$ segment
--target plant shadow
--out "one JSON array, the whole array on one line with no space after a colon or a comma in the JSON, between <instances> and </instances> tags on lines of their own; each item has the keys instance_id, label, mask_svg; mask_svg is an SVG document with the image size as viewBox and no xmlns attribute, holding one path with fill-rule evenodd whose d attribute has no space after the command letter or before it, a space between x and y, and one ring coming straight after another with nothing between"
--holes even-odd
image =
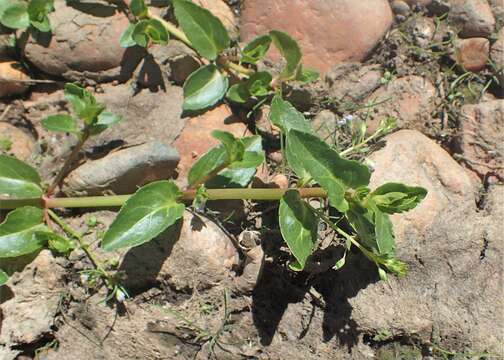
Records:
<instances>
[{"instance_id":1,"label":"plant shadow","mask_svg":"<svg viewBox=\"0 0 504 360\"><path fill-rule=\"evenodd\" d=\"M359 335L357 324L352 319L352 312L353 308L349 300L357 295L359 291L378 281L376 267L361 254L357 253L348 256L346 265L338 271L332 270L310 277L302 273L294 276L289 275L289 271L270 262L266 262L252 294L252 314L254 323L259 335L261 345L266 346L271 344L289 304L302 302L312 287L320 294L325 305L321 307L323 311L322 330L324 342L328 342L337 337L340 344L346 346L349 351L357 344ZM299 336L300 340L307 331L307 328Z\"/></svg>"}]
</instances>

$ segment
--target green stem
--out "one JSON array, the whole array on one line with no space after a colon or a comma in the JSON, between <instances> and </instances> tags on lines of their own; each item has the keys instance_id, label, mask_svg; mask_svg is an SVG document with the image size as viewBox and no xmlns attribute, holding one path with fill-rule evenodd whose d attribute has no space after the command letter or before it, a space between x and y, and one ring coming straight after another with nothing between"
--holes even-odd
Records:
<instances>
[{"instance_id":1,"label":"green stem","mask_svg":"<svg viewBox=\"0 0 504 360\"><path fill-rule=\"evenodd\" d=\"M338 154L342 157L344 157L353 152L359 149L371 141L377 138L382 135L382 131L379 130L374 133L365 139L360 143L351 147L350 147L343 151Z\"/></svg>"},{"instance_id":2,"label":"green stem","mask_svg":"<svg viewBox=\"0 0 504 360\"><path fill-rule=\"evenodd\" d=\"M84 240L82 236L69 226L59 217L51 210L48 209L47 211L49 215L61 228L64 231L70 236L74 238L78 241L80 247L85 253L97 271L101 273L103 277L108 288L111 288L112 283L108 274L103 267L90 250L88 244Z\"/></svg>"},{"instance_id":3,"label":"green stem","mask_svg":"<svg viewBox=\"0 0 504 360\"><path fill-rule=\"evenodd\" d=\"M183 31L178 28L173 24L156 15L149 13L149 17L158 21L163 25L168 32L183 42L190 47L193 48L193 46L191 42L187 37Z\"/></svg>"},{"instance_id":4,"label":"green stem","mask_svg":"<svg viewBox=\"0 0 504 360\"><path fill-rule=\"evenodd\" d=\"M0 209L13 209L23 206L32 206L50 208L87 208L110 207L117 207L122 206L131 195L116 195L114 196L102 196L63 198L48 198L44 200L39 198L27 199L4 199L0 200ZM210 200L232 200L236 199L266 201L271 201L280 200L284 194L289 189L265 189L249 188L239 189L207 189L206 191ZM302 198L313 198L311 197L323 198L327 197L326 191L321 188L300 188L296 189ZM188 190L183 192L180 200L189 201L193 200L196 194L196 190Z\"/></svg>"},{"instance_id":5,"label":"green stem","mask_svg":"<svg viewBox=\"0 0 504 360\"><path fill-rule=\"evenodd\" d=\"M222 65L223 67L237 72L243 75L250 76L256 72L252 69L249 69L242 66L231 61L227 60L222 63Z\"/></svg>"}]
</instances>

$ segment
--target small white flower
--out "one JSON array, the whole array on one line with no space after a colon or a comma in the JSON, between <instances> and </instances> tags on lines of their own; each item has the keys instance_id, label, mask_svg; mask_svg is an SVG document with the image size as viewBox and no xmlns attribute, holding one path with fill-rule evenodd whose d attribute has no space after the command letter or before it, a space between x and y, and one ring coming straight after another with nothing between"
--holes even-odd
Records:
<instances>
[{"instance_id":1,"label":"small white flower","mask_svg":"<svg viewBox=\"0 0 504 360\"><path fill-rule=\"evenodd\" d=\"M126 297L124 293L123 291L119 290L120 289L116 290L116 300L120 303L124 302L124 301Z\"/></svg>"},{"instance_id":2,"label":"small white flower","mask_svg":"<svg viewBox=\"0 0 504 360\"><path fill-rule=\"evenodd\" d=\"M354 116L350 114L347 114L349 115L345 115L341 120L339 120L337 124L340 126L343 126L349 124L354 120Z\"/></svg>"}]
</instances>

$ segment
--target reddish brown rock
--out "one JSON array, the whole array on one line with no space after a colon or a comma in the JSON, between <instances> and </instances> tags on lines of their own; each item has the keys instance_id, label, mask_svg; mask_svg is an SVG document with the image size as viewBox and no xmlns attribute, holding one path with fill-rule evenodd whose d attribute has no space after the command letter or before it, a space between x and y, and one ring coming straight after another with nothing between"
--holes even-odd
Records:
<instances>
[{"instance_id":1,"label":"reddish brown rock","mask_svg":"<svg viewBox=\"0 0 504 360\"><path fill-rule=\"evenodd\" d=\"M475 37L487 37L491 35L494 30L495 24L495 19L490 6L486 0L453 0L449 3L451 4L451 9L449 13L449 21L459 29L459 36L464 38Z\"/></svg>"},{"instance_id":2,"label":"reddish brown rock","mask_svg":"<svg viewBox=\"0 0 504 360\"><path fill-rule=\"evenodd\" d=\"M0 146L0 153L4 152L17 158L21 160L25 160L29 158L32 154L35 146L34 141L31 137L16 127L4 122L0 122L0 142L5 142L5 145L10 145L3 149Z\"/></svg>"},{"instance_id":3,"label":"reddish brown rock","mask_svg":"<svg viewBox=\"0 0 504 360\"><path fill-rule=\"evenodd\" d=\"M334 63L346 61L360 61L364 59L379 41L389 28L392 22L392 13L387 0L369 0L365 1L345 0L312 0L308 1L296 0L248 0L244 2L241 20L241 36L243 41L249 41L254 37L268 32L273 29L285 31L298 41L302 49L303 55L303 62L306 66L315 68L325 74ZM272 58L279 59L278 54Z\"/></svg>"},{"instance_id":4,"label":"reddish brown rock","mask_svg":"<svg viewBox=\"0 0 504 360\"><path fill-rule=\"evenodd\" d=\"M489 57L489 52L490 44L488 40L484 38L471 38L467 39L462 39L457 42L456 49L455 58L458 64L466 70L473 72L477 72L481 70L485 67Z\"/></svg>"},{"instance_id":5,"label":"reddish brown rock","mask_svg":"<svg viewBox=\"0 0 504 360\"><path fill-rule=\"evenodd\" d=\"M123 49L119 43L120 36L129 23L128 17L114 7L102 5L94 7L93 12L96 16L92 16L90 11L85 12L66 4L64 0L56 0L55 5L55 11L49 14L53 33L39 33L36 37L25 32L21 38L20 45L25 57L34 65L41 70L52 75L62 76L67 79L74 80L85 78L100 81L116 78L127 79L139 61L144 51L137 48Z\"/></svg>"},{"instance_id":6,"label":"reddish brown rock","mask_svg":"<svg viewBox=\"0 0 504 360\"><path fill-rule=\"evenodd\" d=\"M499 32L497 38L497 39L491 48L490 55L491 59L497 67L502 69L504 66L504 28L502 28Z\"/></svg>"},{"instance_id":7,"label":"reddish brown rock","mask_svg":"<svg viewBox=\"0 0 504 360\"><path fill-rule=\"evenodd\" d=\"M459 149L467 166L481 176L494 174L504 180L504 100L495 100L473 105L467 105L462 107L461 116L461 133L457 140Z\"/></svg>"},{"instance_id":8,"label":"reddish brown rock","mask_svg":"<svg viewBox=\"0 0 504 360\"><path fill-rule=\"evenodd\" d=\"M199 116L189 119L186 124L180 135L172 145L173 145L180 155L179 169L179 177L177 181L181 187L187 185L187 181L186 177L190 168L198 158L211 148L219 144L219 141L211 136L212 130L221 130L229 132L237 137L241 137L245 135L250 135L245 124L232 114L231 110L225 105L221 105Z\"/></svg>"},{"instance_id":9,"label":"reddish brown rock","mask_svg":"<svg viewBox=\"0 0 504 360\"><path fill-rule=\"evenodd\" d=\"M431 119L430 114L434 108L435 104L433 100L436 95L436 91L433 85L428 79L417 76L408 76L399 78L393 80L385 86L380 88L367 97L365 102L369 104L383 102L372 108L367 117L368 129L369 132L374 132L378 126L380 121L388 117L393 117L397 119L398 128L408 127L423 131L426 130Z\"/></svg>"},{"instance_id":10,"label":"reddish brown rock","mask_svg":"<svg viewBox=\"0 0 504 360\"><path fill-rule=\"evenodd\" d=\"M20 63L12 61L8 61L4 62L0 62L0 98L22 94L28 90L28 84L26 81L30 79L26 74L23 69Z\"/></svg>"}]
</instances>

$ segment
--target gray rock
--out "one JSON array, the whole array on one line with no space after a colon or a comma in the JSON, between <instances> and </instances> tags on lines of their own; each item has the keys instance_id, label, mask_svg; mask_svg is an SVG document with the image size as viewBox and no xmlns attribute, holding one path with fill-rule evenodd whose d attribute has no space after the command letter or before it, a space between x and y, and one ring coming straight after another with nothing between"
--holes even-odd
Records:
<instances>
[{"instance_id":1,"label":"gray rock","mask_svg":"<svg viewBox=\"0 0 504 360\"><path fill-rule=\"evenodd\" d=\"M127 80L144 54L144 50L138 47L123 49L119 43L119 38L129 22L128 18L114 7L107 4L96 4L73 2L68 6L64 0L55 0L55 11L49 14L52 29L52 33L32 33L28 31L24 32L20 38L19 45L25 57L34 65L41 70L49 74L63 77L70 80L84 80L107 81L113 79Z\"/></svg>"},{"instance_id":2,"label":"gray rock","mask_svg":"<svg viewBox=\"0 0 504 360\"><path fill-rule=\"evenodd\" d=\"M398 258L408 263L409 274L403 279L390 278L389 283L379 282L367 287L350 300L353 309L352 317L361 332L374 334L384 330L394 336L414 336L425 342L435 342L446 348L457 349L471 348L471 352L484 351L499 354L502 349L503 314L502 275L503 237L499 219L502 215L502 190L497 200L491 193L492 203L487 214L477 213L474 192L469 176L448 154L431 140L416 131L403 130L387 137L387 146L371 157L377 167L372 178L373 187L389 180L427 187L429 194L419 207L407 213L392 217L397 239Z\"/></svg>"},{"instance_id":3,"label":"gray rock","mask_svg":"<svg viewBox=\"0 0 504 360\"><path fill-rule=\"evenodd\" d=\"M11 277L5 286L0 289L2 308L0 342L0 354L14 346L34 343L53 331L52 327L58 308L64 270L57 264L50 251L42 250L32 262L27 264L24 269L18 268ZM2 259L2 268L6 269L5 259Z\"/></svg>"},{"instance_id":4,"label":"gray rock","mask_svg":"<svg viewBox=\"0 0 504 360\"><path fill-rule=\"evenodd\" d=\"M318 136L329 144L333 145L335 142L336 131L337 125L337 120L336 115L332 112L328 110L322 110L314 117L311 123L313 129L317 132Z\"/></svg>"},{"instance_id":5,"label":"gray rock","mask_svg":"<svg viewBox=\"0 0 504 360\"><path fill-rule=\"evenodd\" d=\"M334 65L326 76L326 81L329 86L329 93L331 97L340 102L358 102L380 86L380 80L382 76L382 72L379 65L369 65L363 66L359 63L341 63L343 64Z\"/></svg>"},{"instance_id":6,"label":"gray rock","mask_svg":"<svg viewBox=\"0 0 504 360\"><path fill-rule=\"evenodd\" d=\"M405 2L401 0L395 0L391 2L391 6L392 10L395 14L405 15L408 15L411 11L411 9L409 5Z\"/></svg>"},{"instance_id":7,"label":"gray rock","mask_svg":"<svg viewBox=\"0 0 504 360\"><path fill-rule=\"evenodd\" d=\"M415 17L406 23L406 27L410 33L414 40L417 45L421 47L425 47L430 44L434 36L435 30L435 26L434 22L431 18L425 17Z\"/></svg>"},{"instance_id":8,"label":"gray rock","mask_svg":"<svg viewBox=\"0 0 504 360\"><path fill-rule=\"evenodd\" d=\"M458 28L460 37L466 38L475 37L489 37L494 32L495 22L491 7L486 0L452 0L449 15L449 21Z\"/></svg>"},{"instance_id":9,"label":"gray rock","mask_svg":"<svg viewBox=\"0 0 504 360\"><path fill-rule=\"evenodd\" d=\"M126 194L134 192L138 187L153 181L170 178L174 173L180 158L176 150L158 142L153 142L124 149L109 154L101 159L87 162L70 173L66 179L63 188L63 192L72 195Z\"/></svg>"}]
</instances>

